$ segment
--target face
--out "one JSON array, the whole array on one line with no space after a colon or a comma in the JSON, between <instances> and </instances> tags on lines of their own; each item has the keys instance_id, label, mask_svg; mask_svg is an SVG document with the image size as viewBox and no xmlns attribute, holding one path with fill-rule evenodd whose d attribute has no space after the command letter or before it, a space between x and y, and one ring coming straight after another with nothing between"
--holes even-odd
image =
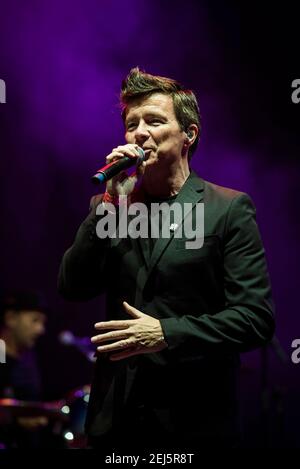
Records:
<instances>
[{"instance_id":1,"label":"face","mask_svg":"<svg viewBox=\"0 0 300 469\"><path fill-rule=\"evenodd\" d=\"M147 168L153 165L159 164L160 165L181 164L185 149L186 134L181 130L175 115L173 101L170 95L160 93L156 93L147 98L137 99L128 105L125 121L125 138L127 142L137 144L145 150L148 157L147 163Z\"/></svg>"},{"instance_id":2,"label":"face","mask_svg":"<svg viewBox=\"0 0 300 469\"><path fill-rule=\"evenodd\" d=\"M22 311L15 313L11 312L10 316L7 322L11 332L19 348L32 348L35 344L38 337L45 333L45 327L46 317L44 313L36 311Z\"/></svg>"}]
</instances>

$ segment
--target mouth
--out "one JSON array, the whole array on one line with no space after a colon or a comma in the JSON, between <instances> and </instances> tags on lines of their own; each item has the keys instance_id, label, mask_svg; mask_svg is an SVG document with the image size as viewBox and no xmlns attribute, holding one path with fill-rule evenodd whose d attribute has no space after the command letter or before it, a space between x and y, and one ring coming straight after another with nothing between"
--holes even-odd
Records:
<instances>
[{"instance_id":1,"label":"mouth","mask_svg":"<svg viewBox=\"0 0 300 469\"><path fill-rule=\"evenodd\" d=\"M148 159L151 157L154 157L155 151L155 149L151 148L145 148L143 149L145 153L145 154ZM152 151L152 155L151 153Z\"/></svg>"}]
</instances>

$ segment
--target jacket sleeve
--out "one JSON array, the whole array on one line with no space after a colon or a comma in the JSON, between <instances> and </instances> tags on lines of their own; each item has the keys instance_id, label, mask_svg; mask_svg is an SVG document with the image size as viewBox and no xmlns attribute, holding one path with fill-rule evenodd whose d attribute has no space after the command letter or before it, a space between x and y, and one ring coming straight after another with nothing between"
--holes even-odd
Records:
<instances>
[{"instance_id":1,"label":"jacket sleeve","mask_svg":"<svg viewBox=\"0 0 300 469\"><path fill-rule=\"evenodd\" d=\"M273 302L271 296L271 290L263 246L255 218L255 208L250 198L245 194L240 194L232 200L228 212L224 231L223 260L225 308L213 315L205 314L197 316L187 314L177 318L160 319L165 338L171 352L172 350L184 352L199 350L203 352L237 352L248 351L265 344L272 338L274 331Z\"/></svg>"},{"instance_id":2,"label":"jacket sleeve","mask_svg":"<svg viewBox=\"0 0 300 469\"><path fill-rule=\"evenodd\" d=\"M98 205L102 200L102 195L98 196L94 196L91 200L90 207L90 213L80 226L75 238L73 245L65 252L60 267L58 279L58 291L65 299L77 301L82 301L91 299L100 294L105 290L106 284L106 267L109 250L110 239L98 239L96 232L96 226L99 218L96 214L96 209Z\"/></svg>"}]
</instances>

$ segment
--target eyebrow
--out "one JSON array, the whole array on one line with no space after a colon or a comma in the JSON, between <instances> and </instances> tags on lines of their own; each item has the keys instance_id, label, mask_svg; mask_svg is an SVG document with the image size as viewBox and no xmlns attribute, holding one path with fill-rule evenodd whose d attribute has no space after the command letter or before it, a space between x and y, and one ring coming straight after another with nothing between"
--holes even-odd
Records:
<instances>
[{"instance_id":1,"label":"eyebrow","mask_svg":"<svg viewBox=\"0 0 300 469\"><path fill-rule=\"evenodd\" d=\"M164 120L168 120L167 119L164 115L159 112L150 111L145 113L144 117L154 117L159 118ZM126 117L125 122L126 123L128 123L128 121L131 121L137 118L134 115L130 118Z\"/></svg>"}]
</instances>

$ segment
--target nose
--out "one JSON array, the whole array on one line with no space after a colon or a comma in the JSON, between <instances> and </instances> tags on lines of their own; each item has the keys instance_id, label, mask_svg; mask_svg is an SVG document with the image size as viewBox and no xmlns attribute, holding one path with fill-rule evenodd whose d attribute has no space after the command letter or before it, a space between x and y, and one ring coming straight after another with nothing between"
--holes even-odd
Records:
<instances>
[{"instance_id":1,"label":"nose","mask_svg":"<svg viewBox=\"0 0 300 469\"><path fill-rule=\"evenodd\" d=\"M136 127L135 132L135 137L137 144L145 142L149 137L150 136L147 124L144 122L140 122L138 126Z\"/></svg>"}]
</instances>

